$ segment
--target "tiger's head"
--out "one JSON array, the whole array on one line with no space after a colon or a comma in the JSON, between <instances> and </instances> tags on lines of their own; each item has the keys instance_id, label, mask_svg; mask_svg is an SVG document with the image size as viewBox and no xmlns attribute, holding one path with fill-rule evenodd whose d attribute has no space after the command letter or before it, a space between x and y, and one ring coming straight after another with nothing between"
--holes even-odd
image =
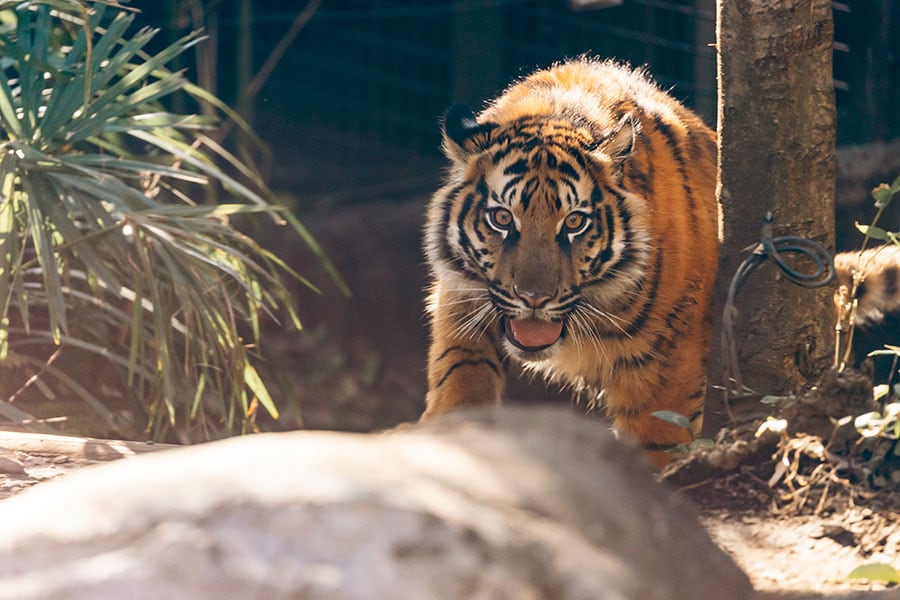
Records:
<instances>
[{"instance_id":1,"label":"tiger's head","mask_svg":"<svg viewBox=\"0 0 900 600\"><path fill-rule=\"evenodd\" d=\"M444 150L451 162L447 183L436 193L430 208L426 230L426 252L435 275L443 289L457 291L461 303L468 301L470 307L457 326L463 333L476 334L497 325L507 352L528 362L549 359L568 338L578 343L601 328L618 327L613 315L639 283L646 262L645 203L622 187L623 169L636 144L640 128L630 113L610 117L605 124L551 115L525 115L506 122L478 121L473 113L459 104L448 111L444 121Z\"/></svg>"}]
</instances>

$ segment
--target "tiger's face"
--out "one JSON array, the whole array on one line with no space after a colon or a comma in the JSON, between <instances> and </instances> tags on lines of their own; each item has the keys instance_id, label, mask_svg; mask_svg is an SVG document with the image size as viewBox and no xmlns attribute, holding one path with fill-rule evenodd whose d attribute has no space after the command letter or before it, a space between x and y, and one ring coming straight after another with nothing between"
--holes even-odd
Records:
<instances>
[{"instance_id":1,"label":"tiger's face","mask_svg":"<svg viewBox=\"0 0 900 600\"><path fill-rule=\"evenodd\" d=\"M592 336L597 319L611 322L611 303L621 302L623 291L638 278L632 271L640 266L641 237L634 227L637 200L621 188L621 165L632 146L633 126L624 120L614 129L598 133L566 121L517 122L506 128L469 124L469 135L448 141L448 153L456 164L444 192L439 214L431 214L427 247L440 279L460 289L461 296L471 298L472 309L462 316L462 327L475 336L490 327L497 327L507 353L527 362L547 360L569 339L577 343ZM453 133L448 112L447 136Z\"/></svg>"}]
</instances>

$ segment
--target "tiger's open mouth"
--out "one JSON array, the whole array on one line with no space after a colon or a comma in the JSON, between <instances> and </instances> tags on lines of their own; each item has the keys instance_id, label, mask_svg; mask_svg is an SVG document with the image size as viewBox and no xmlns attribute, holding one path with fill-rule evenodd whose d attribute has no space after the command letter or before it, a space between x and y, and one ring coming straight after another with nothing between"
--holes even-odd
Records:
<instances>
[{"instance_id":1,"label":"tiger's open mouth","mask_svg":"<svg viewBox=\"0 0 900 600\"><path fill-rule=\"evenodd\" d=\"M515 347L528 352L537 352L545 349L556 343L563 334L564 326L563 321L550 321L534 318L524 319L506 319L505 326L505 336Z\"/></svg>"}]
</instances>

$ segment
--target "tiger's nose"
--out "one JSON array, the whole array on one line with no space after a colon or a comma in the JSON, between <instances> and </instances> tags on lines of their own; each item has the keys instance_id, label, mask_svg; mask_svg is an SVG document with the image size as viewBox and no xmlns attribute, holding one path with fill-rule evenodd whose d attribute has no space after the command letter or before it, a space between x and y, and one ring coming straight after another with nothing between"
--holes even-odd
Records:
<instances>
[{"instance_id":1,"label":"tiger's nose","mask_svg":"<svg viewBox=\"0 0 900 600\"><path fill-rule=\"evenodd\" d=\"M519 290L515 285L514 287L513 292L531 308L539 308L551 300L553 296L543 291Z\"/></svg>"}]
</instances>

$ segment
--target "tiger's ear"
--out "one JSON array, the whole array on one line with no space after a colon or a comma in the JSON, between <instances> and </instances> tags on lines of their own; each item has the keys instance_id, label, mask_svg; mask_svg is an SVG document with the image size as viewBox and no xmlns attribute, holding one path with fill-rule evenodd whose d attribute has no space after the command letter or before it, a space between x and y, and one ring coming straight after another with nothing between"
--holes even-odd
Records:
<instances>
[{"instance_id":1,"label":"tiger's ear","mask_svg":"<svg viewBox=\"0 0 900 600\"><path fill-rule=\"evenodd\" d=\"M484 151L489 147L491 140L491 132L498 126L494 123L478 123L474 114L468 107L462 104L455 104L446 111L443 120L444 151L448 158L457 162L462 162L472 155Z\"/></svg>"},{"instance_id":2,"label":"tiger's ear","mask_svg":"<svg viewBox=\"0 0 900 600\"><path fill-rule=\"evenodd\" d=\"M594 151L604 155L611 161L616 170L620 170L623 164L633 151L637 137L640 131L640 122L634 118L633 113L629 112L622 116L614 126L601 133L594 145Z\"/></svg>"}]
</instances>

